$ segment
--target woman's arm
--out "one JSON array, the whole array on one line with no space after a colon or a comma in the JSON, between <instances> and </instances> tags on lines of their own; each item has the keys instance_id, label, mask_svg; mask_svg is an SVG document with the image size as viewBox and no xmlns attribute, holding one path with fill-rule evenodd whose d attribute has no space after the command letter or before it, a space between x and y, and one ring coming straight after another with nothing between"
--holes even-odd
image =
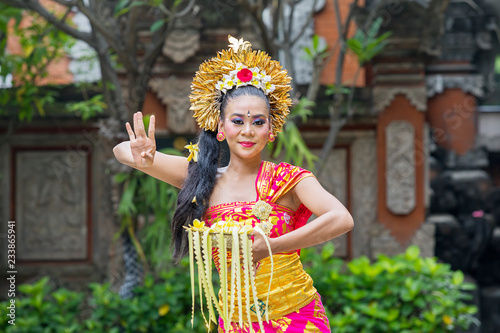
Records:
<instances>
[{"instance_id":1,"label":"woman's arm","mask_svg":"<svg viewBox=\"0 0 500 333\"><path fill-rule=\"evenodd\" d=\"M353 229L354 223L351 215L341 202L323 188L316 178L312 177L307 177L298 183L293 189L295 197L315 214L317 218L298 229L295 230L276 238L269 238L271 248L273 253L289 252L308 247L320 244L339 236ZM269 252L262 236L257 233L253 233L254 237L254 244L253 249L255 262L269 256Z\"/></svg>"},{"instance_id":2,"label":"woman's arm","mask_svg":"<svg viewBox=\"0 0 500 333\"><path fill-rule=\"evenodd\" d=\"M154 134L155 128L155 117L151 115L149 129L149 136L146 136L141 112L134 113L134 124L135 134L128 122L125 124L131 141L126 141L119 144L113 148L113 152L118 161L141 171L156 178L179 188L181 188L187 175L188 162L185 157L168 155L160 152L156 152L156 146Z\"/></svg>"}]
</instances>

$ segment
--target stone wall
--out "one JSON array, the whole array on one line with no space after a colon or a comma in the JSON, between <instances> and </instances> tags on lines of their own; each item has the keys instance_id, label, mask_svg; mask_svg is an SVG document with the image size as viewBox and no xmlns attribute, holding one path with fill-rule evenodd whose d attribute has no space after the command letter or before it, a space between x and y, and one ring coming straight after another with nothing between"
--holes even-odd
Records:
<instances>
[{"instance_id":1,"label":"stone wall","mask_svg":"<svg viewBox=\"0 0 500 333\"><path fill-rule=\"evenodd\" d=\"M0 200L1 234L5 235L8 220L14 220L16 225L16 283L33 282L46 275L50 276L53 283L78 290L85 289L89 281L102 281L113 275L109 268L116 267L113 261L120 260L116 253L120 243L112 243L113 234L117 231L114 214L116 207L112 206L110 197L112 183L109 176L110 166L107 162L109 156L108 147L91 127L85 129L80 126L62 128L60 124L48 122L51 126L40 128L35 120L32 127L19 131L8 138L0 148L0 165L1 183ZM2 274L6 274L6 256L2 256L0 264ZM1 237L0 247L6 254L6 237ZM1 295L7 294L0 290Z\"/></svg>"},{"instance_id":2,"label":"stone wall","mask_svg":"<svg viewBox=\"0 0 500 333\"><path fill-rule=\"evenodd\" d=\"M420 247L422 256L434 256L434 225L430 223L423 223L406 244L402 244L392 235L390 230L377 221L378 190L377 167L378 150L376 143L376 133L372 130L347 130L340 133L335 147L325 162L325 168L318 179L322 185L348 208L352 215L355 223L354 228L349 234L337 238L332 241L336 246L336 256L347 258L353 258L365 255L374 259L378 253L392 255L404 252L409 245L416 245ZM325 134L320 132L305 132L304 136L311 143L320 142ZM319 154L319 150L315 149L314 153Z\"/></svg>"}]
</instances>

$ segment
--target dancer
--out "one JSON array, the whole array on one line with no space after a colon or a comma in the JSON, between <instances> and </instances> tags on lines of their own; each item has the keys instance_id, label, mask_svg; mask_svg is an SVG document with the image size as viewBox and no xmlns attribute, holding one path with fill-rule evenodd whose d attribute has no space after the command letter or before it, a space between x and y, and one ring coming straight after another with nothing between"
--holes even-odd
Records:
<instances>
[{"instance_id":1,"label":"dancer","mask_svg":"<svg viewBox=\"0 0 500 333\"><path fill-rule=\"evenodd\" d=\"M194 219L203 220L208 227L217 220L230 218L240 224L251 223L253 228L261 220L273 219L274 225L268 239L273 255L273 277L270 294L267 299L270 273L270 258L264 235L254 232L252 249L256 270L255 280L261 312L267 303L269 322L263 322L264 332L330 332L329 324L319 295L313 285L312 279L304 270L300 261L300 249L320 244L346 233L353 228L353 219L345 207L332 195L324 189L310 171L285 163L277 164L260 159L262 150L282 129L291 105L289 93L291 79L277 61L273 61L266 53L252 50L250 43L230 37L231 46L212 59L201 64L192 84L191 105L196 121L202 129L197 145L188 145L191 153L188 158L167 155L156 151L155 138L155 117L151 116L147 136L140 111L133 115L134 129L126 122L130 141L120 143L112 150L120 162L135 168L181 189L172 223L173 255L177 260L187 253L187 234L183 227L192 224ZM250 314L252 324L239 325L236 315L228 323L219 318L219 332L260 332L257 316L253 307ZM220 167L220 142L225 140L229 148L229 165ZM313 213L317 217L306 223ZM248 315L242 305L243 316Z\"/></svg>"}]
</instances>

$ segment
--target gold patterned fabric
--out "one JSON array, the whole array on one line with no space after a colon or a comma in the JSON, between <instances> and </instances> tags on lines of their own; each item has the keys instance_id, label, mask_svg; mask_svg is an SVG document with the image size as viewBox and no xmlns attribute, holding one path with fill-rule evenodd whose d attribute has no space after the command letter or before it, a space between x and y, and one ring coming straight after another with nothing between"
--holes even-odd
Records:
<instances>
[{"instance_id":1,"label":"gold patterned fabric","mask_svg":"<svg viewBox=\"0 0 500 333\"><path fill-rule=\"evenodd\" d=\"M269 297L267 299L271 269L270 258L266 258L260 261L255 278L258 299L260 304L261 315L264 319L265 306L267 302L270 322L265 324L266 332L329 332L328 322L322 305L311 278L304 270L299 257L300 251L293 251L273 255L273 264L274 268ZM278 237L303 226L312 214L303 204L295 211L275 203L277 199L289 191L302 180L313 175L307 170L284 163L276 164L264 161L261 165L256 181L256 200L249 202L235 202L217 205L209 208L204 217L205 222L208 226L219 219L226 220L230 218L237 223L257 225L261 220L255 214L259 215L261 210L255 208L256 203L265 208L267 217L267 207L258 202L266 202L271 209L268 217L276 222L271 230L270 237ZM239 311L236 307L229 329L225 332L247 332L249 327L239 327L237 323ZM258 318L252 305L250 313L251 321L257 322ZM242 312L245 319L247 315L246 308L247 300L243 297ZM214 248L213 258L218 269L219 255ZM228 253L228 272L231 267L231 253ZM255 333L260 329L257 323ZM319 331L312 327L321 327Z\"/></svg>"},{"instance_id":2,"label":"gold patterned fabric","mask_svg":"<svg viewBox=\"0 0 500 333\"><path fill-rule=\"evenodd\" d=\"M292 312L282 317L276 319L272 319L267 322L264 321L263 325L264 331L262 331L257 323L252 323L251 328L248 323L244 323L241 327L236 322L226 323L219 319L219 324L218 333L251 333L249 332L263 333L327 333L331 332L326 314L321 302L320 294L316 294L313 300L308 304L297 311Z\"/></svg>"},{"instance_id":3,"label":"gold patterned fabric","mask_svg":"<svg viewBox=\"0 0 500 333\"><path fill-rule=\"evenodd\" d=\"M299 255L295 252L290 254L279 254L273 256L274 269L268 305L269 317L271 319L279 318L286 314L299 309L312 301L317 291L313 286L313 282L311 278L304 270L300 261ZM256 279L257 297L261 305L261 317L265 316L265 309L264 305L267 301L270 273L270 259L267 258L260 261L260 265L257 271ZM258 318L253 307L253 301L250 300L251 309L250 313L251 321L257 322ZM246 306L247 298L243 296L243 307L242 305L243 318L247 318ZM232 321L238 321L238 307L236 304ZM230 264L231 260L228 257L228 269L230 269ZM221 290L219 294L220 303L222 303ZM229 278L228 285L231 282ZM230 296L227 301L230 302Z\"/></svg>"}]
</instances>

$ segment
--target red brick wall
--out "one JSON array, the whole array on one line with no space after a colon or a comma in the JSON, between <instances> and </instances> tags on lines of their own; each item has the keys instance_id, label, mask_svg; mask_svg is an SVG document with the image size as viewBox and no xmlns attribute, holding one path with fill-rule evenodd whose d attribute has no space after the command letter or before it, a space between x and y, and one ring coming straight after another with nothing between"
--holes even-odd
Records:
<instances>
[{"instance_id":1,"label":"red brick wall","mask_svg":"<svg viewBox=\"0 0 500 333\"><path fill-rule=\"evenodd\" d=\"M152 92L148 91L145 98L142 110L143 113L149 115L155 115L156 120L155 127L157 131L166 131L167 127L166 111L166 107L162 104L158 97Z\"/></svg>"},{"instance_id":2,"label":"red brick wall","mask_svg":"<svg viewBox=\"0 0 500 333\"><path fill-rule=\"evenodd\" d=\"M329 46L330 47L334 46L338 39L339 33L337 28L337 24L333 0L327 0L325 6L322 11L315 15L315 33L325 38ZM342 82L345 84L352 84L354 79L355 73L359 66L356 57L349 53L345 56L344 67L344 71L342 77ZM321 80L321 84L329 84L334 83L338 56L338 46L336 52L327 65L322 75ZM347 16L352 0L339 0L339 4L342 21L344 22ZM365 78L364 69L362 69L356 81L356 86L365 86ZM355 25L351 24L349 32L349 36L353 35L355 31ZM364 0L359 0L359 6L364 6Z\"/></svg>"},{"instance_id":3,"label":"red brick wall","mask_svg":"<svg viewBox=\"0 0 500 333\"><path fill-rule=\"evenodd\" d=\"M460 155L464 154L474 147L476 134L477 124L476 100L474 96L465 92L461 89L456 88L454 89L445 89L443 93L434 96L428 100L428 105L427 120L434 131L434 138L437 144L444 148L452 150Z\"/></svg>"},{"instance_id":4,"label":"red brick wall","mask_svg":"<svg viewBox=\"0 0 500 333\"><path fill-rule=\"evenodd\" d=\"M70 61L69 57L66 56L59 60L51 62L47 68L49 75L45 78L41 78L36 81L38 85L57 84L69 84L73 82L73 75L69 70L69 65ZM19 40L11 35L9 35L7 42L7 49L10 54L22 54L23 50L19 44ZM40 0L40 3L51 11L55 11L58 15L62 15L64 12L64 7L48 0ZM22 28L30 25L33 19L31 16L25 15L21 23ZM16 77L14 77L14 84L16 81Z\"/></svg>"}]
</instances>

